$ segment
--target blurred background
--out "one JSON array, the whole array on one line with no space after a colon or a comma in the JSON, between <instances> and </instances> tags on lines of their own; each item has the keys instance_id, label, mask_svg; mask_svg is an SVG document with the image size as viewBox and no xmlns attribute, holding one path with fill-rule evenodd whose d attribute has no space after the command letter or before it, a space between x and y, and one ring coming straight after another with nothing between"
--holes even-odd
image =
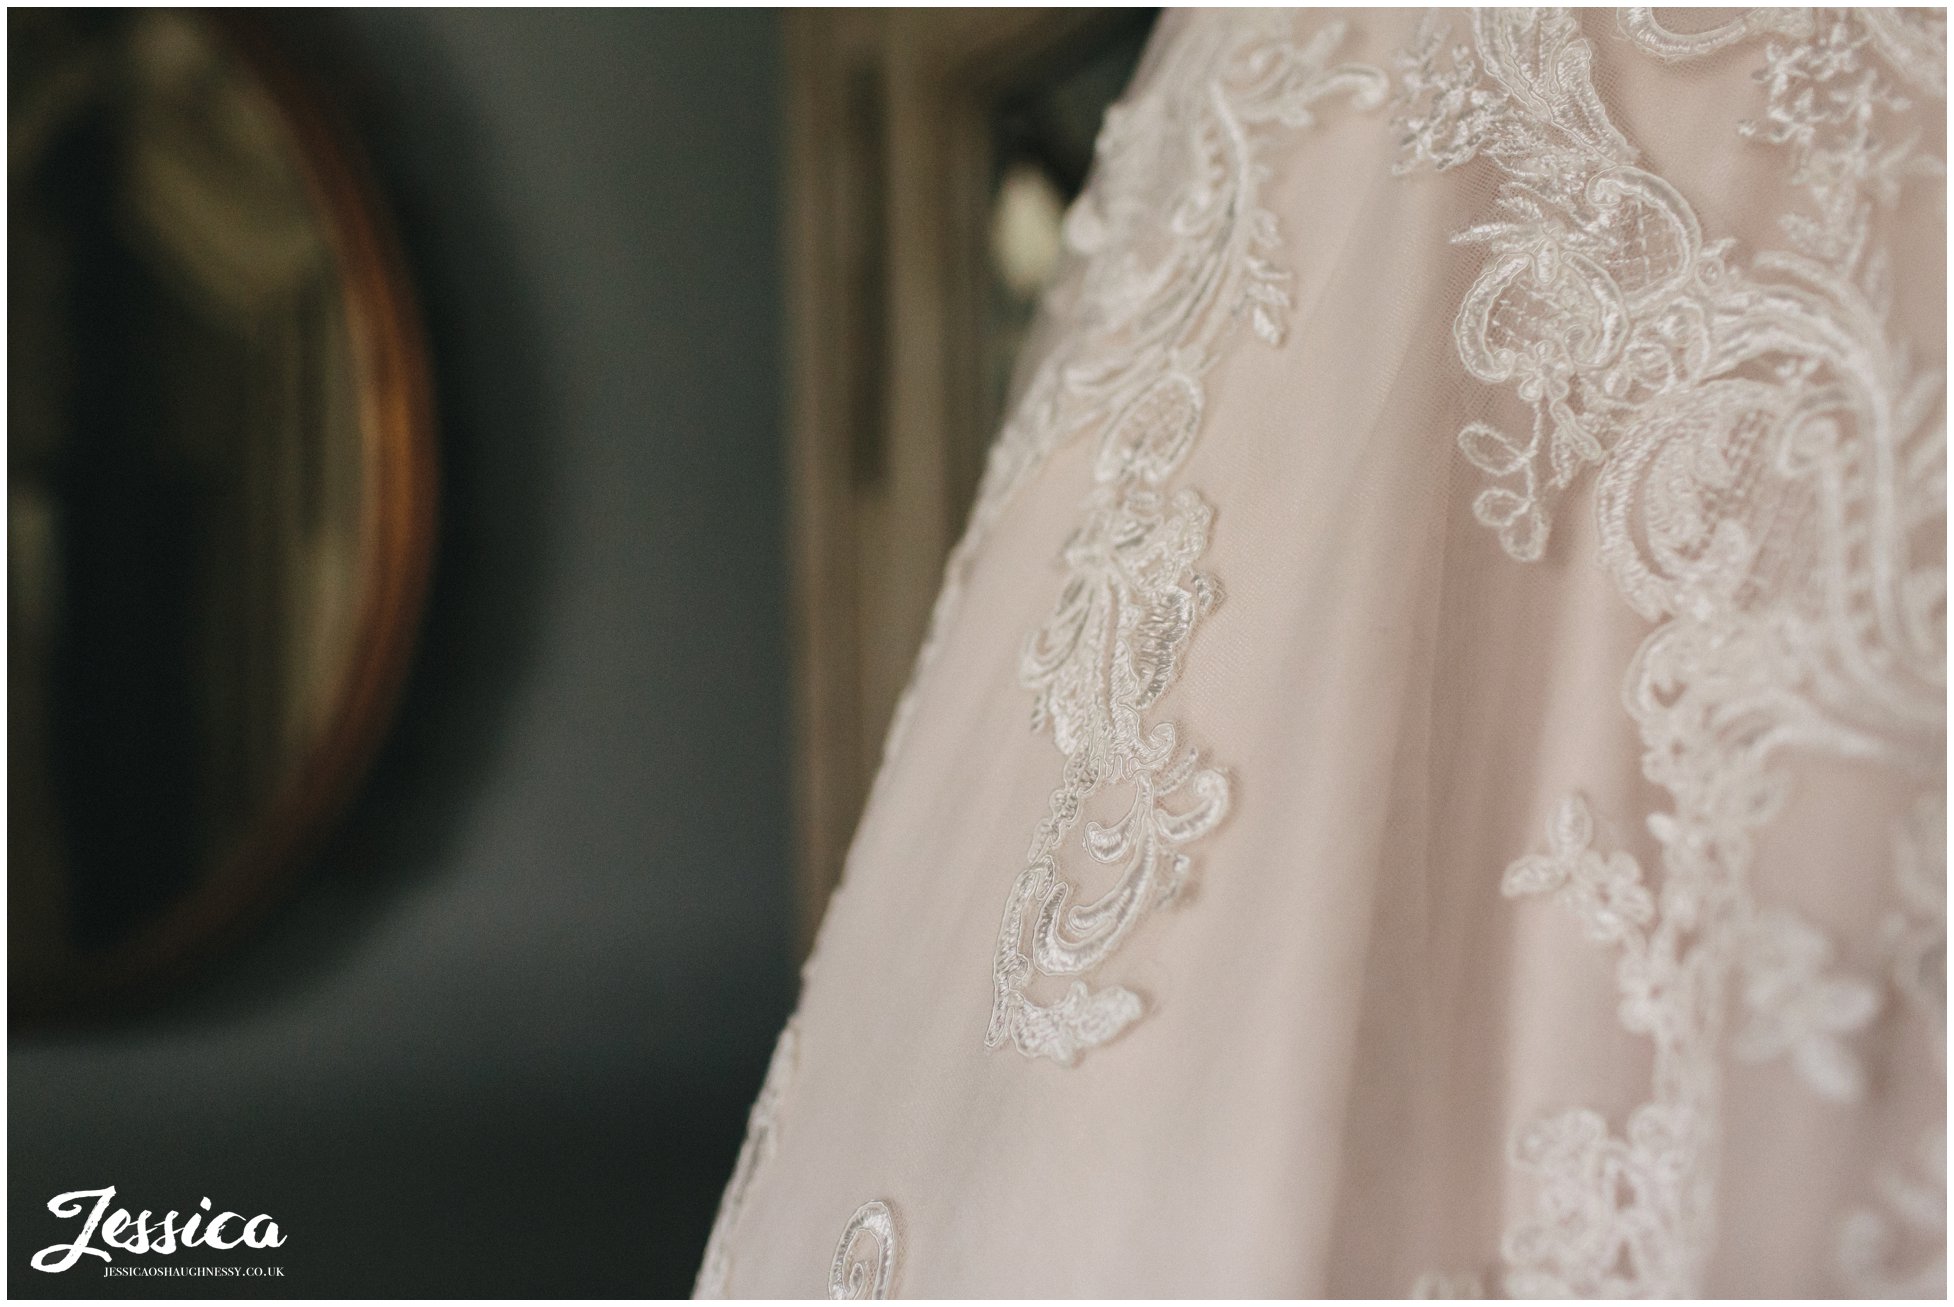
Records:
<instances>
[{"instance_id":1,"label":"blurred background","mask_svg":"<svg viewBox=\"0 0 1954 1307\"><path fill-rule=\"evenodd\" d=\"M99 1272L34 1273L26 1259L72 1233L45 1210L53 1194L112 1183L130 1208L269 1211L286 1234L282 1281L143 1280L141 1295L662 1297L687 1294L748 1110L844 851L1039 298L1059 273L1062 214L1083 183L1101 117L1140 59L1152 11L316 11L238 15L9 11L9 1294L101 1296Z\"/></svg>"}]
</instances>

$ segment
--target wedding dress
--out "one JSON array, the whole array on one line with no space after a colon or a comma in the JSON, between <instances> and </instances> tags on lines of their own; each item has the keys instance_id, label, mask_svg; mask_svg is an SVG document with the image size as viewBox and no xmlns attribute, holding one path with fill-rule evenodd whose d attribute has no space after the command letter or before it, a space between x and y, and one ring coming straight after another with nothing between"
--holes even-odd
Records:
<instances>
[{"instance_id":1,"label":"wedding dress","mask_svg":"<svg viewBox=\"0 0 1954 1307\"><path fill-rule=\"evenodd\" d=\"M1169 12L1101 137L1093 181L1066 221L1069 269L1051 297L836 894L722 1205L698 1292L742 1296L1943 1295L1945 1232L1945 17L1886 11L1626 11Z\"/></svg>"}]
</instances>

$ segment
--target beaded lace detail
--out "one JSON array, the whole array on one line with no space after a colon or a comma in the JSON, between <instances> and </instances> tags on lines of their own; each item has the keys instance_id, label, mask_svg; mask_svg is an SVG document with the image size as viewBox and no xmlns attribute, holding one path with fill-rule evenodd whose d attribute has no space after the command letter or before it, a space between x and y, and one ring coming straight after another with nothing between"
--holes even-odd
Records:
<instances>
[{"instance_id":1,"label":"beaded lace detail","mask_svg":"<svg viewBox=\"0 0 1954 1307\"><path fill-rule=\"evenodd\" d=\"M1087 983L1151 911L1172 901L1191 871L1186 847L1213 830L1229 810L1230 782L1170 721L1148 719L1184 662L1196 624L1220 600L1219 586L1196 566L1207 547L1213 512L1197 491L1170 486L1202 429L1205 374L1239 320L1270 346L1283 342L1291 275L1272 261L1280 249L1275 218L1258 199L1269 170L1255 156L1262 135L1309 125L1321 101L1344 96L1363 108L1381 104L1387 84L1380 70L1328 62L1344 31L1332 23L1301 45L1290 36L1290 14L1197 16L1144 92L1109 111L1100 140L1095 181L1066 219L1066 238L1079 274L1052 302L1065 346L1041 364L994 454L973 530L996 514L996 499L1060 442L1088 434L1098 443L1084 519L1063 550L1066 577L1057 605L1024 647L1019 676L1035 696L1033 728L1048 729L1064 758L1061 777L1004 907L994 964L993 1005L986 1042L1067 1065L1138 1020L1143 1004L1131 989ZM1092 795L1122 788L1128 805L1117 821L1085 824L1082 846L1093 861L1117 868L1113 888L1085 903L1061 862L1062 848ZM1033 996L1040 977L1071 981L1056 1000Z\"/></svg>"},{"instance_id":2,"label":"beaded lace detail","mask_svg":"<svg viewBox=\"0 0 1954 1307\"><path fill-rule=\"evenodd\" d=\"M1597 1111L1552 1113L1518 1132L1511 1160L1538 1180L1536 1207L1505 1239L1506 1291L1517 1296L1698 1296L1711 1249L1723 1054L1788 1061L1815 1091L1838 1100L1862 1094L1865 1078L1849 1044L1880 1007L1880 990L1833 967L1834 946L1817 927L1753 895L1752 837L1786 806L1793 754L1861 760L1919 788L1922 822L1944 821L1945 515L1944 377L1917 369L1888 329L1891 275L1877 225L1913 180L1941 170L1890 122L1918 96L1944 96L1944 31L1877 12L1757 15L1686 37L1664 29L1646 9L1623 12L1622 35L1663 60L1692 57L1766 34L1764 111L1743 135L1787 151L1790 180L1808 202L1782 222L1787 247L1742 258L1732 241L1706 239L1695 211L1610 122L1590 79L1594 52L1567 11L1475 12L1468 41L1452 45L1436 22L1399 63L1402 171L1488 160L1501 174L1496 216L1458 236L1489 253L1454 322L1461 361L1475 379L1511 387L1533 416L1521 435L1476 421L1458 433L1462 455L1490 479L1473 511L1518 561L1544 555L1556 502L1594 467L1602 562L1631 606L1656 625L1630 665L1624 697L1643 737L1645 774L1674 800L1647 822L1663 856L1656 886L1627 853L1599 853L1585 800L1565 799L1549 823L1547 853L1520 858L1506 871L1506 893L1550 893L1581 918L1591 938L1619 949L1620 1020L1655 1044L1653 1091L1618 1135ZM1843 1243L1849 1279L1905 1283L1871 1269L1930 1205L1896 1182L1883 1209L1853 1216ZM1936 915L1944 942L1944 872L1890 932L1902 974L1945 964L1931 943Z\"/></svg>"},{"instance_id":3,"label":"beaded lace detail","mask_svg":"<svg viewBox=\"0 0 1954 1307\"><path fill-rule=\"evenodd\" d=\"M898 1238L894 1215L889 1205L879 1200L872 1200L861 1205L850 1218L839 1241L830 1270L827 1297L836 1300L885 1299L891 1296L897 1268Z\"/></svg>"}]
</instances>

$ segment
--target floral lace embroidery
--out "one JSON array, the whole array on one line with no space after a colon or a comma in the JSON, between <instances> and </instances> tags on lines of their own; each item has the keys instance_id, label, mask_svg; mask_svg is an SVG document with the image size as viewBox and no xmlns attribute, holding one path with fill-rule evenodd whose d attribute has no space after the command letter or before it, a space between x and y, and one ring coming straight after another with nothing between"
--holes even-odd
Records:
<instances>
[{"instance_id":1,"label":"floral lace embroidery","mask_svg":"<svg viewBox=\"0 0 1954 1307\"><path fill-rule=\"evenodd\" d=\"M1644 883L1639 863L1622 851L1605 857L1593 848L1593 820L1585 799L1576 794L1561 800L1548 824L1549 853L1522 857L1507 867L1501 889L1508 897L1549 892L1584 921L1591 939L1599 943L1619 942L1646 929L1655 916L1655 903Z\"/></svg>"},{"instance_id":2,"label":"floral lace embroidery","mask_svg":"<svg viewBox=\"0 0 1954 1307\"><path fill-rule=\"evenodd\" d=\"M1809 10L1795 7L1753 9L1730 21L1702 31L1683 34L1666 28L1649 8L1628 7L1620 10L1619 27L1624 35L1648 52L1666 60L1675 61L1701 56L1762 34L1779 33L1796 37L1808 37L1812 29L1812 16Z\"/></svg>"},{"instance_id":3,"label":"floral lace embroidery","mask_svg":"<svg viewBox=\"0 0 1954 1307\"><path fill-rule=\"evenodd\" d=\"M1690 1138L1710 1120L1701 1093L1715 1083L1700 1053L1719 1029L1714 1012L1690 1013L1703 984L1688 914L1658 913L1638 862L1622 850L1604 855L1593 847L1595 825L1585 798L1572 794L1558 804L1548 823L1548 854L1523 856L1509 866L1502 882L1506 895L1549 894L1582 920L1592 941L1620 947L1617 976L1622 1024L1655 1042L1658 1097L1632 1113L1626 1138L1616 1139L1600 1114L1582 1108L1543 1118L1522 1129L1511 1150L1514 1165L1539 1177L1542 1186L1534 1214L1509 1232L1507 1291L1515 1297L1641 1296L1659 1286L1667 1293L1687 1283L1691 1202L1708 1202L1707 1179L1689 1189L1679 1188L1676 1166L1707 1141ZM1866 1025L1877 1007L1877 992L1861 981L1824 974L1832 946L1823 934L1791 913L1773 907L1755 913L1733 944L1749 1023L1734 1040L1734 1052L1755 1061L1788 1054L1811 1085L1834 1098L1857 1096L1863 1075L1841 1038Z\"/></svg>"},{"instance_id":4,"label":"floral lace embroidery","mask_svg":"<svg viewBox=\"0 0 1954 1307\"><path fill-rule=\"evenodd\" d=\"M1748 888L1752 834L1783 808L1790 780L1774 763L1791 747L1859 760L1922 779L1936 776L1945 739L1944 378L1917 371L1886 329L1891 279L1874 225L1908 180L1940 169L1906 137L1889 144L1885 124L1916 92L1944 94L1944 34L1861 13L1749 20L1686 38L1664 31L1642 10L1622 15L1625 36L1665 58L1683 58L1772 30L1762 74L1767 109L1745 135L1785 149L1810 210L1785 219L1788 250L1757 253L1744 268L1729 241L1705 241L1695 212L1610 123L1590 80L1593 52L1566 11L1475 12L1470 43L1449 47L1437 23L1400 62L1401 171L1488 160L1501 171L1496 218L1460 234L1490 252L1454 323L1461 361L1476 379L1511 386L1533 413L1524 436L1472 422L1458 436L1463 456L1494 480L1473 507L1516 560L1542 557L1556 500L1594 465L1603 562L1634 609L1658 624L1630 666L1625 700L1643 735L1645 773L1675 800L1648 823L1662 850L1662 882L1652 897L1633 859L1596 854L1585 804L1569 799L1550 822L1549 851L1508 868L1506 892L1551 892L1582 916L1595 939L1618 943L1622 1023L1655 1041L1654 1091L1618 1135L1592 1110L1555 1113L1519 1131L1512 1160L1540 1179L1536 1212L1508 1233L1506 1290L1523 1297L1696 1295L1710 1254L1725 1003L1740 997L1746 1020L1730 1045L1742 1057L1787 1056L1814 1088L1838 1098L1858 1093L1863 1078L1842 1038L1869 1021L1878 998L1867 985L1827 973L1831 945L1807 922L1755 903Z\"/></svg>"},{"instance_id":5,"label":"floral lace embroidery","mask_svg":"<svg viewBox=\"0 0 1954 1307\"><path fill-rule=\"evenodd\" d=\"M872 1200L861 1205L850 1218L839 1241L829 1273L828 1298L835 1300L885 1299L891 1296L897 1267L898 1241L894 1215L889 1205L879 1200Z\"/></svg>"},{"instance_id":6,"label":"floral lace embroidery","mask_svg":"<svg viewBox=\"0 0 1954 1307\"><path fill-rule=\"evenodd\" d=\"M1757 911L1738 945L1740 996L1746 1020L1732 1041L1733 1054L1750 1062L1765 1062L1781 1056L1789 1057L1806 1083L1821 1095L1840 1101L1857 1101L1864 1093L1865 1073L1844 1039L1866 1027L1881 1006L1879 990L1858 977L1829 974L1834 946L1821 930L1779 906Z\"/></svg>"},{"instance_id":7,"label":"floral lace embroidery","mask_svg":"<svg viewBox=\"0 0 1954 1307\"><path fill-rule=\"evenodd\" d=\"M1050 1006L1026 997L1033 974L1076 975L1095 969L1149 909L1171 899L1190 867L1178 848L1212 829L1227 811L1227 778L1177 746L1171 723L1144 728L1139 718L1172 683L1195 619L1218 601L1219 587L1192 567L1205 550L1211 511L1194 491L1163 492L1198 433L1204 394L1199 381L1236 321L1245 317L1260 340L1280 346L1291 301L1288 274L1270 260L1279 244L1274 216L1255 202L1267 170L1252 158L1252 138L1273 126L1308 127L1318 102L1343 96L1362 109L1381 105L1388 85L1380 69L1327 63L1345 28L1333 22L1300 46L1290 38L1291 14L1263 11L1223 16L1191 15L1184 37L1166 46L1153 90L1108 112L1094 181L1066 220L1068 268L1046 305L1054 348L1034 362L1024 396L992 448L968 527L951 555L916 666L891 720L871 805L905 739L918 684L933 661L989 532L1018 490L1062 443L1093 433L1100 441L1086 523L1065 548L1069 579L1053 615L1027 643L1020 673L1036 693L1034 726L1050 726L1068 762L1026 869L1017 879L1001 933L989 1047L1009 1039L1026 1054L1070 1064L1080 1052L1110 1040L1140 1015L1138 997L1116 986L1093 994L1081 980ZM773 1119L793 1061L791 1021L771 1067L711 1237L696 1296L724 1294L731 1238L754 1173L772 1152ZM1087 796L1117 782L1131 785L1134 802L1121 822L1087 828L1087 851L1125 868L1120 884L1093 904L1066 906L1072 890L1055 857ZM886 1204L871 1201L856 1212L837 1250L831 1296L886 1297L897 1257L894 1218ZM1032 956L1023 955L1023 923L1034 901L1038 907ZM1184 151L1162 152L1161 141L1179 141Z\"/></svg>"},{"instance_id":8,"label":"floral lace embroidery","mask_svg":"<svg viewBox=\"0 0 1954 1307\"><path fill-rule=\"evenodd\" d=\"M1089 431L1098 441L1084 521L1063 549L1067 580L1051 615L1025 644L1020 678L1035 694L1034 729L1050 729L1065 765L1001 915L987 1043L1070 1066L1081 1053L1111 1040L1141 1015L1140 997L1117 984L1093 990L1083 978L1097 971L1151 909L1171 902L1191 871L1185 847L1214 829L1228 811L1230 784L1170 723L1146 718L1177 676L1196 623L1219 600L1219 588L1195 566L1206 550L1213 512L1194 490L1167 488L1199 434L1205 401L1201 379L1238 319L1271 346L1283 340L1289 274L1270 261L1278 246L1275 218L1258 200L1268 170L1254 158L1254 143L1269 127L1306 127L1318 102L1339 94L1366 108L1381 104L1386 83L1380 70L1328 63L1344 32L1332 23L1303 45L1289 38L1290 14L1195 18L1147 90L1107 114L1093 185L1066 219L1067 245L1083 261L1053 302L1068 344L1043 362L992 455L972 534L995 516L997 500L1061 441ZM1092 860L1118 868L1113 888L1083 904L1058 855L1089 798L1113 785L1131 795L1125 814L1110 824L1086 823L1082 841ZM1047 1003L1029 993L1037 977L1074 978L1062 997Z\"/></svg>"},{"instance_id":9,"label":"floral lace embroidery","mask_svg":"<svg viewBox=\"0 0 1954 1307\"><path fill-rule=\"evenodd\" d=\"M1505 1289L1512 1297L1631 1297L1658 1286L1669 1289L1686 1283L1685 1244L1678 1236L1685 1202L1707 1200L1706 1193L1676 1193L1670 1158L1688 1116L1657 1100L1634 1111L1625 1138L1614 1138L1601 1114L1581 1108L1538 1119L1521 1130L1512 1143L1511 1162L1541 1181L1534 1214L1509 1230L1503 1250L1509 1266ZM1593 848L1594 823L1585 798L1572 794L1558 804L1548 823L1548 853L1516 859L1505 872L1501 889L1509 896L1549 893L1582 919L1593 941L1620 945L1621 1017L1627 1029L1657 1038L1657 1079L1674 1078L1690 1069L1662 1033L1672 994L1686 993L1688 979L1677 959L1677 932L1650 933L1657 914L1638 862L1623 851L1605 855ZM1636 1219L1618 1220L1617 1194L1632 1195L1619 1203Z\"/></svg>"},{"instance_id":10,"label":"floral lace embroidery","mask_svg":"<svg viewBox=\"0 0 1954 1307\"><path fill-rule=\"evenodd\" d=\"M1138 80L1149 85L1108 110L1096 149L1096 173L1065 221L1062 272L1041 310L1047 328L1034 337L1048 347L1020 361L1024 389L991 448L966 530L951 553L913 676L897 704L884 750L886 763L905 735L921 673L932 663L988 536L1009 503L1056 449L1086 435L1101 434L1170 373L1191 383L1198 423L1199 377L1221 340L1244 315L1265 342L1280 346L1291 301L1287 273L1269 260L1279 247L1274 216L1252 205L1264 174L1249 156L1251 134L1274 123L1296 129L1312 124L1318 103L1339 96L1366 110L1382 104L1388 84L1380 69L1325 63L1344 37L1345 24L1330 23L1300 47L1293 40L1291 13L1264 11L1184 15L1186 30L1162 48L1163 68Z\"/></svg>"},{"instance_id":11,"label":"floral lace embroidery","mask_svg":"<svg viewBox=\"0 0 1954 1307\"><path fill-rule=\"evenodd\" d=\"M1473 50L1458 45L1444 67L1444 27L1432 23L1415 51L1400 59L1401 174L1426 164L1445 171L1486 155L1507 175L1496 202L1503 219L1473 227L1453 239L1490 247L1489 258L1458 313L1453 330L1466 371L1483 382L1508 383L1533 407L1532 428L1522 440L1478 421L1460 431L1458 442L1469 461L1492 477L1518 483L1484 490L1474 502L1475 517L1497 531L1506 550L1520 560L1538 559L1545 549L1551 505L1584 467L1602 460L1611 424L1632 408L1638 392L1663 383L1671 354L1659 338L1632 350L1630 296L1653 303L1667 290L1681 228L1667 185L1630 167L1635 151L1609 122L1588 78L1593 54L1566 13L1538 17L1513 11L1474 14L1473 31L1493 87L1483 86Z\"/></svg>"},{"instance_id":12,"label":"floral lace embroidery","mask_svg":"<svg viewBox=\"0 0 1954 1307\"><path fill-rule=\"evenodd\" d=\"M755 1174L773 1155L777 1116L797 1061L797 1035L795 1023L791 1018L778 1038L761 1088L750 1112L747 1130L729 1182L722 1196L692 1295L699 1299L725 1299L731 1267L731 1242Z\"/></svg>"},{"instance_id":13,"label":"floral lace embroidery","mask_svg":"<svg viewBox=\"0 0 1954 1307\"><path fill-rule=\"evenodd\" d=\"M1943 1297L1946 1283L1946 1136L1944 1128L1930 1127L1919 1138L1916 1156L1876 1174L1876 1202L1849 1213L1840 1230L1838 1261L1841 1280L1851 1293L1864 1298ZM1901 997L1903 1010L1925 1030L1926 1041L1939 1064L1944 1084L1946 1045L1946 823L1944 795L1923 795L1894 829L1894 872L1899 903L1881 933L1891 988Z\"/></svg>"}]
</instances>

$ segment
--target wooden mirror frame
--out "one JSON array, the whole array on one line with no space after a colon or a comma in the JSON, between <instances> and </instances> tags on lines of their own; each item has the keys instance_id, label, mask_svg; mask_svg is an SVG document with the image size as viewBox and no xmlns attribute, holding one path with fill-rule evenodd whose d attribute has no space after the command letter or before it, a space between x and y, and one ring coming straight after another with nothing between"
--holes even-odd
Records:
<instances>
[{"instance_id":1,"label":"wooden mirror frame","mask_svg":"<svg viewBox=\"0 0 1954 1307\"><path fill-rule=\"evenodd\" d=\"M328 727L230 857L182 899L111 948L78 954L68 967L45 980L9 985L9 1012L15 1025L100 1015L143 991L145 1000L197 962L240 937L295 885L300 873L363 780L394 715L417 635L433 560L438 498L436 441L430 365L417 309L390 222L344 121L305 77L282 58L261 22L233 11L201 11L195 17L238 56L264 89L299 156L308 191L320 213L344 288L364 450L360 610Z\"/></svg>"}]
</instances>

